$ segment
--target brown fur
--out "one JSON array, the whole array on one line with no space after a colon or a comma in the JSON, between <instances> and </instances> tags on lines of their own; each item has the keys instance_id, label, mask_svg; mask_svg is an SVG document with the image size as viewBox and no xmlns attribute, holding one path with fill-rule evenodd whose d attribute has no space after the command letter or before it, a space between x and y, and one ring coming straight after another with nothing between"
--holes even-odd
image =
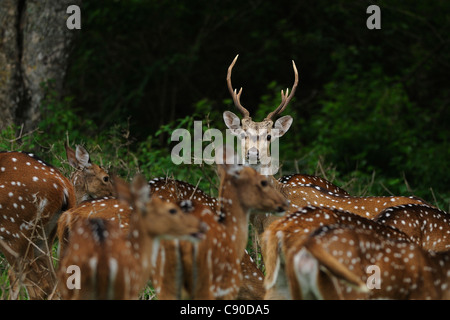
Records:
<instances>
[{"instance_id":1,"label":"brown fur","mask_svg":"<svg viewBox=\"0 0 450 320\"><path fill-rule=\"evenodd\" d=\"M21 283L27 288L30 299L39 299L46 298L53 289L55 280L52 276L52 267L48 252L51 248L56 229L56 222L61 212L75 205L75 198L72 184L57 169L30 155L19 152L2 152L0 156L0 235L3 245L0 244L0 249L12 268L10 272L14 296Z\"/></svg>"},{"instance_id":2,"label":"brown fur","mask_svg":"<svg viewBox=\"0 0 450 320\"><path fill-rule=\"evenodd\" d=\"M239 300L263 300L265 295L264 280L264 273L258 268L256 264L247 252L244 253L241 263L241 269L243 278L241 287L240 287L238 295L236 299Z\"/></svg>"},{"instance_id":3,"label":"brown fur","mask_svg":"<svg viewBox=\"0 0 450 320\"><path fill-rule=\"evenodd\" d=\"M75 170L71 175L70 179L74 186L77 203L81 203L83 201L96 198L112 196L114 190L108 173L102 168L96 164L91 162L89 153L81 146L77 146L75 151L66 144L65 145L67 158L69 163Z\"/></svg>"},{"instance_id":4,"label":"brown fur","mask_svg":"<svg viewBox=\"0 0 450 320\"><path fill-rule=\"evenodd\" d=\"M263 234L262 239L262 252L266 269L265 287L267 291L266 295L266 299L277 299L281 296L286 299L295 298L302 297L300 285L293 278L293 254L299 251L302 247L308 235L321 226L326 225L340 224L359 225L377 230L377 232L387 234L393 237L408 239L406 235L399 231L390 227L379 224L373 221L349 212L335 209L309 206L303 208L296 212L292 213L273 223L269 227Z\"/></svg>"},{"instance_id":5,"label":"brown fur","mask_svg":"<svg viewBox=\"0 0 450 320\"><path fill-rule=\"evenodd\" d=\"M326 299L335 299L337 295L341 299L433 299L450 299L450 251L431 253L411 242L388 237L373 230L354 225L338 225L328 228L323 227L306 240L304 247L317 261L321 267L326 269L333 275L334 281L324 285L321 281L324 273L319 274L316 278L311 280L312 290L319 293L319 298ZM366 286L367 278L372 274L366 270L370 266L377 266L380 271L380 288L370 288ZM354 282L343 273L338 272L336 268L345 269L351 274L352 278L356 277L363 286L356 290L347 284ZM300 257L294 267L301 270L303 262ZM303 278L309 279L312 274L305 274ZM335 260L333 264L326 261Z\"/></svg>"},{"instance_id":6,"label":"brown fur","mask_svg":"<svg viewBox=\"0 0 450 320\"><path fill-rule=\"evenodd\" d=\"M450 214L441 210L425 204L409 204L405 205L387 208L373 219L382 224L393 227L403 232L409 236L411 240L425 250L434 251L445 251L450 250Z\"/></svg>"},{"instance_id":7,"label":"brown fur","mask_svg":"<svg viewBox=\"0 0 450 320\"><path fill-rule=\"evenodd\" d=\"M351 212L364 217L372 219L378 214L385 209L394 206L409 204L427 204L422 200L415 197L393 196L383 196L357 197L339 194L335 194L317 185L297 185L290 189L286 195L286 196L291 202L293 208L300 208L308 205L334 208Z\"/></svg>"},{"instance_id":8,"label":"brown fur","mask_svg":"<svg viewBox=\"0 0 450 320\"><path fill-rule=\"evenodd\" d=\"M160 299L172 299L178 295L181 299L181 281L185 282L184 286L192 288L192 282L187 279L181 278L183 274L192 274L192 262L190 258L193 253L193 247L189 244L182 244L185 254L181 255L184 259L182 263L178 260L181 259L179 250L181 250L178 242L165 240L161 241L161 251L164 251L164 259L158 258L158 263L164 263L167 265L178 266L171 269L167 268L157 268L162 272L154 275L152 281L156 288ZM159 196L167 200L179 203L189 199L191 207L202 213L204 209L213 211L213 215L206 215L205 219L215 218L220 219L218 212L217 199L210 196L194 186L186 182L182 181L165 178L156 178L150 181L151 193ZM249 254L245 251L241 263L241 269L243 278L241 287L238 295L238 299L243 300L249 300L262 299L264 295L264 289L263 285L264 275L251 258Z\"/></svg>"},{"instance_id":9,"label":"brown fur","mask_svg":"<svg viewBox=\"0 0 450 320\"><path fill-rule=\"evenodd\" d=\"M96 218L85 218L86 214L81 212L86 208L77 207L81 217L74 224L70 233L68 246L62 259L59 273L60 287L63 299L137 299L139 293L148 281L153 262L152 255L155 238L165 235L176 237L197 235L205 231L205 227L198 218L184 212L175 204L163 201L156 197L149 199L149 190L145 179L137 177L129 190L119 179L117 191L119 199L131 205L133 209L130 216L124 215L124 223L129 216L129 228L121 227L119 223L114 221ZM66 285L68 275L66 271L69 265L78 265L81 269L81 290L69 290ZM102 237L94 232L92 226L98 224L99 220L104 227L103 234L103 241L97 240ZM119 213L118 208L110 201L109 211ZM104 216L109 217L107 210L97 213L98 217Z\"/></svg>"},{"instance_id":10,"label":"brown fur","mask_svg":"<svg viewBox=\"0 0 450 320\"><path fill-rule=\"evenodd\" d=\"M194 207L193 213L208 224L209 230L206 235L206 239L195 246L184 245L181 241L174 253L165 248L159 255L161 270L155 270L156 277L164 275L164 279L173 279L172 275L166 278L166 272L174 272L174 261L169 259L176 259L176 255L180 253L183 266L177 268L183 271L182 278L177 286L182 286L187 298L200 299L234 299L238 294L242 279L240 264L247 243L248 229L248 210L252 208L270 211L277 210L279 206L286 208L286 201L282 195L270 186L266 178L260 175L254 170L248 167L243 167L239 170L234 170L225 166L220 167L221 182L219 190L220 210L220 220L215 212L201 203ZM176 282L171 284L153 281L158 291L160 299L174 299L178 298ZM266 182L265 186L260 185L262 180Z\"/></svg>"},{"instance_id":11,"label":"brown fur","mask_svg":"<svg viewBox=\"0 0 450 320\"><path fill-rule=\"evenodd\" d=\"M69 236L74 228L74 224L81 218L100 218L108 220L117 221L119 226L128 230L130 216L132 209L129 205L127 205L115 198L103 198L101 199L87 200L72 208L62 213L62 214L58 221L57 232L57 236L59 240L59 256L61 259L64 255L66 247L68 242Z\"/></svg>"}]
</instances>

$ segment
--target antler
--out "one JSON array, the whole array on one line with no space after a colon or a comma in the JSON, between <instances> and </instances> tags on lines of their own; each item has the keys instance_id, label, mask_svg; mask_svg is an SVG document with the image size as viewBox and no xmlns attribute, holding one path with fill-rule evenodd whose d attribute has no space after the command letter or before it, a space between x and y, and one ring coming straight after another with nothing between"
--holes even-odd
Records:
<instances>
[{"instance_id":1,"label":"antler","mask_svg":"<svg viewBox=\"0 0 450 320\"><path fill-rule=\"evenodd\" d=\"M233 61L229 67L228 69L227 78L227 83L229 91L233 99L235 105L246 119L250 116L249 111L242 106L240 102L240 96L242 92L242 86L237 94L236 89L233 89L231 81L231 76L232 70L236 62L239 55L236 55L235 59Z\"/></svg>"},{"instance_id":2,"label":"antler","mask_svg":"<svg viewBox=\"0 0 450 320\"><path fill-rule=\"evenodd\" d=\"M298 74L296 66L294 61L292 60L293 67L295 76L295 81L293 85L291 93L289 95L289 89L286 89L286 95L282 89L281 91L281 95L282 101L278 108L276 109L268 115L265 119L268 120L272 120L273 118L284 110L294 95L298 84Z\"/></svg>"}]
</instances>

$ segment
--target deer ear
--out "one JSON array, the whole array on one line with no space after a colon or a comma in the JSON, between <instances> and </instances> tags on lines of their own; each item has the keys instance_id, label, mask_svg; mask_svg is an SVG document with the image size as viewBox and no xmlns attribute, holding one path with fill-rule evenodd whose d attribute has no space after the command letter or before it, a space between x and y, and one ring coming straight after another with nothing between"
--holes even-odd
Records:
<instances>
[{"instance_id":1,"label":"deer ear","mask_svg":"<svg viewBox=\"0 0 450 320\"><path fill-rule=\"evenodd\" d=\"M72 167L77 169L78 167L78 162L76 158L75 151L69 146L67 142L65 142L66 157L67 157L69 163Z\"/></svg>"},{"instance_id":2,"label":"deer ear","mask_svg":"<svg viewBox=\"0 0 450 320\"><path fill-rule=\"evenodd\" d=\"M75 154L76 159L78 168L82 169L85 168L89 168L91 165L90 160L90 156L89 154L83 146L77 145L76 149Z\"/></svg>"},{"instance_id":3,"label":"deer ear","mask_svg":"<svg viewBox=\"0 0 450 320\"><path fill-rule=\"evenodd\" d=\"M225 111L223 114L223 118L225 123L227 127L231 130L232 134L238 135L242 129L240 124L241 122L240 118L236 115L233 113L229 111Z\"/></svg>"},{"instance_id":4,"label":"deer ear","mask_svg":"<svg viewBox=\"0 0 450 320\"><path fill-rule=\"evenodd\" d=\"M273 134L271 135L275 138L278 138L284 135L289 129L293 121L293 118L290 116L284 116L280 118L275 122L274 127L275 130L272 130Z\"/></svg>"}]
</instances>

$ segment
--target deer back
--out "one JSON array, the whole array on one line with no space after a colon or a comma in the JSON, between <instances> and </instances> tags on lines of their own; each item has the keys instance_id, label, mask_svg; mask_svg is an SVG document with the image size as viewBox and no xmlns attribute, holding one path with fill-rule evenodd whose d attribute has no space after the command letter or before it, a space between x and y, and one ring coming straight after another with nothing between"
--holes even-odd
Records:
<instances>
[{"instance_id":1,"label":"deer back","mask_svg":"<svg viewBox=\"0 0 450 320\"><path fill-rule=\"evenodd\" d=\"M59 242L59 254L60 258L64 256L65 249L68 243L69 235L74 228L75 222L80 219L95 218L100 218L117 222L120 228L122 228L127 233L129 226L130 215L132 211L132 208L115 198L104 198L100 199L87 200L72 208L62 213L62 214L58 221L57 231L57 235Z\"/></svg>"},{"instance_id":2,"label":"deer back","mask_svg":"<svg viewBox=\"0 0 450 320\"><path fill-rule=\"evenodd\" d=\"M439 209L425 204L409 204L387 208L373 219L382 224L390 226L402 231L409 236L412 241L424 249L431 251L445 251L450 250L450 214Z\"/></svg>"},{"instance_id":3,"label":"deer back","mask_svg":"<svg viewBox=\"0 0 450 320\"><path fill-rule=\"evenodd\" d=\"M43 277L40 273L47 274L52 268L49 264L49 258L35 259L50 251L56 230L56 222L62 212L74 206L75 202L73 187L69 180L54 167L43 161L32 154L20 152L0 152L0 239L2 243L0 249L8 261L13 267L14 272L25 274L24 284L28 287L30 298L44 298L52 289L51 281L47 281L47 277ZM19 268L25 268L22 272ZM35 287L41 287L34 291Z\"/></svg>"},{"instance_id":4,"label":"deer back","mask_svg":"<svg viewBox=\"0 0 450 320\"><path fill-rule=\"evenodd\" d=\"M384 234L377 233L376 230L346 225L336 225L331 227L322 227L309 237L304 246L296 255L294 262L294 267L299 282L305 284L302 288L314 298L329 299L449 299L448 287L450 280L450 252L432 253L424 250L412 242L388 237ZM328 281L322 281L326 275Z\"/></svg>"},{"instance_id":5,"label":"deer back","mask_svg":"<svg viewBox=\"0 0 450 320\"><path fill-rule=\"evenodd\" d=\"M129 187L122 179L116 178L116 191L118 195L118 200L132 208L131 213L127 214L114 199L106 199L95 203L89 202L91 209L96 205L103 209L95 211L95 216L87 214L86 207L78 206L80 214L72 212L72 218L77 215L69 233L69 242L61 263L60 273L61 283L64 283L64 277L68 266L78 263L83 272L87 277L84 295L74 296L79 298L93 297L103 299L136 299L140 290L144 287L150 276L150 271L154 258L155 247L158 243L157 238L166 236L175 237L188 237L192 239L199 239L206 229L201 221L193 216L185 213L175 204L163 201L155 197L151 198L149 194L149 188L146 181L138 174ZM68 291L62 288L63 296ZM73 298L69 292L66 298Z\"/></svg>"},{"instance_id":6,"label":"deer back","mask_svg":"<svg viewBox=\"0 0 450 320\"><path fill-rule=\"evenodd\" d=\"M293 207L301 208L308 205L333 208L351 212L364 217L372 219L384 209L395 206L409 204L426 204L423 200L416 197L394 196L380 196L358 197L334 193L323 188L317 185L311 185L307 184L298 186L289 191L289 193L286 197L290 200Z\"/></svg>"},{"instance_id":7,"label":"deer back","mask_svg":"<svg viewBox=\"0 0 450 320\"><path fill-rule=\"evenodd\" d=\"M324 207L320 207L308 206L286 216L270 225L268 229L263 233L261 249L266 269L266 273L265 286L267 291L266 298L277 297L280 292L284 292L284 296L289 298L292 293L295 297L300 289L299 285L292 277L292 264L293 254L301 249L308 236L318 228L322 226L330 226L336 224L355 225L374 230L387 236L406 240L409 239L405 234L391 227L385 226L350 212ZM291 289L287 291L286 284L288 284Z\"/></svg>"}]
</instances>

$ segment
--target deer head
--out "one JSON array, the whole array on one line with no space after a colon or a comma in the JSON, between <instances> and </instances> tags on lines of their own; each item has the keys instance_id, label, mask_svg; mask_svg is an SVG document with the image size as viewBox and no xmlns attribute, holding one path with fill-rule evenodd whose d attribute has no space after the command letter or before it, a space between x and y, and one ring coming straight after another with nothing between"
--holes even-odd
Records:
<instances>
[{"instance_id":1,"label":"deer head","mask_svg":"<svg viewBox=\"0 0 450 320\"><path fill-rule=\"evenodd\" d=\"M229 91L233 99L234 104L241 113L243 117L242 119L230 111L225 111L223 116L226 126L230 129L232 134L239 137L241 144L241 155L243 162L255 165L262 165L264 168L270 166L271 160L270 145L272 141L281 137L287 132L291 125L293 120L291 116L284 116L278 119L274 122L275 117L279 115L286 107L294 95L298 84L298 73L294 62L292 60L295 77L295 81L290 94L288 88L285 92L281 89L281 104L273 111L268 114L263 121L259 122L253 121L248 110L242 106L240 99L242 92L242 88L238 91L232 87L231 78L231 73L239 55L237 55L229 67L227 75L227 83Z\"/></svg>"},{"instance_id":2,"label":"deer head","mask_svg":"<svg viewBox=\"0 0 450 320\"><path fill-rule=\"evenodd\" d=\"M190 240L197 240L202 238L207 226L199 219L193 215L185 212L175 203L165 201L156 196L150 196L150 187L143 175L137 174L133 180L130 186L119 177L114 176L114 185L118 200L132 207L137 213L133 217L140 226L150 237L175 238L182 238Z\"/></svg>"},{"instance_id":3,"label":"deer head","mask_svg":"<svg viewBox=\"0 0 450 320\"><path fill-rule=\"evenodd\" d=\"M112 196L114 191L110 178L107 172L97 164L91 162L89 153L82 146L78 145L74 151L66 142L65 146L67 158L69 163L75 170L71 175L70 179L74 186L77 203L87 200L103 197Z\"/></svg>"}]
</instances>

